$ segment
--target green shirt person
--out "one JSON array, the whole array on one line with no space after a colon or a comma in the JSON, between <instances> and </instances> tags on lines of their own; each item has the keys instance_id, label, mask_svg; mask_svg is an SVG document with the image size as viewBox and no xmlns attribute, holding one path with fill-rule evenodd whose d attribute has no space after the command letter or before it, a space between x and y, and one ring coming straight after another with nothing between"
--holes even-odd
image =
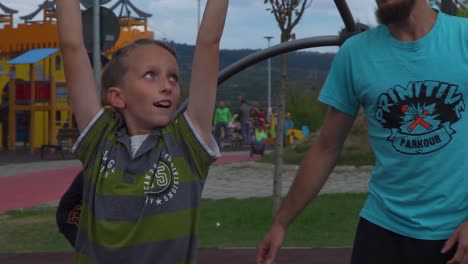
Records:
<instances>
[{"instance_id":1,"label":"green shirt person","mask_svg":"<svg viewBox=\"0 0 468 264\"><path fill-rule=\"evenodd\" d=\"M227 126L230 121L232 117L230 109L226 106L224 101L220 101L218 106L215 112L214 120L215 130L215 137L218 143L222 148L222 145L223 141L227 138L228 134L228 126Z\"/></svg>"}]
</instances>

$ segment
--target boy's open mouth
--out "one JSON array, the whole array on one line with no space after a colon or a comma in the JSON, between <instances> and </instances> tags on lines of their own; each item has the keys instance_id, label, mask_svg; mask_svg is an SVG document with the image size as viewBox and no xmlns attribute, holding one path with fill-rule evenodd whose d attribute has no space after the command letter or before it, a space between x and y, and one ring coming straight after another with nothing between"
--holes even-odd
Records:
<instances>
[{"instance_id":1,"label":"boy's open mouth","mask_svg":"<svg viewBox=\"0 0 468 264\"><path fill-rule=\"evenodd\" d=\"M167 100L164 100L160 101L152 104L156 107L161 108L170 108L172 104L171 101Z\"/></svg>"}]
</instances>

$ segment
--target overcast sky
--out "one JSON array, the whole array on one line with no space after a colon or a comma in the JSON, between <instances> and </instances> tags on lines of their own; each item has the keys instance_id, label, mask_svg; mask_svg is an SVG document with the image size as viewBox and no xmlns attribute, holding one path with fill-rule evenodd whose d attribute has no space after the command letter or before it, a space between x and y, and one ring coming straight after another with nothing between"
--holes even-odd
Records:
<instances>
[{"instance_id":1,"label":"overcast sky","mask_svg":"<svg viewBox=\"0 0 468 264\"><path fill-rule=\"evenodd\" d=\"M271 46L279 43L280 31L272 14L265 10L269 5L264 4L264 0L231 0L228 15L221 45L221 49L261 49L267 47L268 43L264 36L270 35L275 37L271 40ZM150 30L154 31L156 39L165 38L179 43L194 44L195 40L198 20L198 0L133 0L134 5L146 12L153 14L150 20ZM344 26L333 0L313 0L312 4L306 11L301 21L294 30L297 38L328 35L335 35ZM346 0L355 20L372 26L376 25L374 12L375 8L375 0ZM35 10L45 0L0 0L2 4L19 11L17 17L29 14ZM316 48L315 51L335 51L337 48ZM200 0L202 13L207 0ZM117 1L112 0L107 6Z\"/></svg>"}]
</instances>

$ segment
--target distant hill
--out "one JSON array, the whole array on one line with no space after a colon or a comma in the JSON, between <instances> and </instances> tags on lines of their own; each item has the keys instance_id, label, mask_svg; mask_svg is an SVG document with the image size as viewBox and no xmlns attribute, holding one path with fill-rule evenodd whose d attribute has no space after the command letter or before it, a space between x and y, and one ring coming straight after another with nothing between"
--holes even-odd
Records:
<instances>
[{"instance_id":1,"label":"distant hill","mask_svg":"<svg viewBox=\"0 0 468 264\"><path fill-rule=\"evenodd\" d=\"M288 60L288 78L290 85L299 86L306 89L320 89L331 65L335 53L324 53L303 51L289 53ZM255 100L261 102L265 102L267 97L268 77L268 66L267 59L248 68L234 76L222 84L218 92L218 100L226 100L236 104L239 96L243 96L249 100ZM188 83L194 49L194 45L181 44L170 42L170 46L176 50L177 54L181 75L182 89L188 88ZM240 50L221 50L220 55L220 68L221 70L242 58L260 50L246 49ZM272 96L273 100L279 85L279 56L271 58Z\"/></svg>"}]
</instances>

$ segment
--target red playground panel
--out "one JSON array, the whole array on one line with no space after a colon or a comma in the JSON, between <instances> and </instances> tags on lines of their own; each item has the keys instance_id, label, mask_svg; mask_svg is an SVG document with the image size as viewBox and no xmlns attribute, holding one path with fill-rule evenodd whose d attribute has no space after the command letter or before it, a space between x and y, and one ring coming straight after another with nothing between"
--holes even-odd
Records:
<instances>
[{"instance_id":1,"label":"red playground panel","mask_svg":"<svg viewBox=\"0 0 468 264\"><path fill-rule=\"evenodd\" d=\"M51 85L49 81L36 81L35 84L35 100L50 100L50 89ZM31 100L31 83L29 82L17 82L16 85L16 100Z\"/></svg>"}]
</instances>

